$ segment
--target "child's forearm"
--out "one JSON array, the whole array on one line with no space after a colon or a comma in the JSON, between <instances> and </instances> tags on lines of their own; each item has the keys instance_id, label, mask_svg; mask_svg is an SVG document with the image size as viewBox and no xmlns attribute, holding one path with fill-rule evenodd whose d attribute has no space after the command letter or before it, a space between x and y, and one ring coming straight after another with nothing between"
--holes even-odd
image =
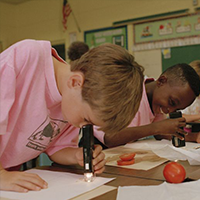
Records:
<instances>
[{"instance_id":1,"label":"child's forearm","mask_svg":"<svg viewBox=\"0 0 200 200\"><path fill-rule=\"evenodd\" d=\"M65 165L69 165L78 164L76 156L76 154L79 152L77 151L81 151L80 148L75 148L67 147L69 148L65 148L57 152L50 156L50 159L55 162L61 164Z\"/></svg>"},{"instance_id":2,"label":"child's forearm","mask_svg":"<svg viewBox=\"0 0 200 200\"><path fill-rule=\"evenodd\" d=\"M153 135L155 134L155 132L153 124L151 124L147 125L134 127L129 127L117 133L113 134L105 134L104 138L105 144L106 146L111 147L122 145L126 144L126 143L135 141L141 138Z\"/></svg>"},{"instance_id":3,"label":"child's forearm","mask_svg":"<svg viewBox=\"0 0 200 200\"><path fill-rule=\"evenodd\" d=\"M200 120L200 114L198 115L193 115L183 114L183 116L186 120L186 122L189 122L196 121Z\"/></svg>"}]
</instances>

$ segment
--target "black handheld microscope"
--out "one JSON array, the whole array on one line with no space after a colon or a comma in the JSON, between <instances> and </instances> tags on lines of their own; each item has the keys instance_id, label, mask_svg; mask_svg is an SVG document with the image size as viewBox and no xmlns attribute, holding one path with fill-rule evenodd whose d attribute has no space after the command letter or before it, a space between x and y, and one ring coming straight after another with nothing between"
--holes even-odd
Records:
<instances>
[{"instance_id":1,"label":"black handheld microscope","mask_svg":"<svg viewBox=\"0 0 200 200\"><path fill-rule=\"evenodd\" d=\"M92 182L94 178L94 172L92 162L93 157L94 143L93 126L94 125L89 124L87 125L86 125L81 128L83 140L83 146L84 164L84 180L87 182Z\"/></svg>"},{"instance_id":2,"label":"black handheld microscope","mask_svg":"<svg viewBox=\"0 0 200 200\"><path fill-rule=\"evenodd\" d=\"M179 133L183 138L184 136L184 140L182 140L175 136L172 136L172 142L173 146L177 147L181 147L185 146L185 139L184 135ZM179 111L175 112L169 113L170 118L173 119L174 118L178 118L182 117L182 113Z\"/></svg>"},{"instance_id":3,"label":"black handheld microscope","mask_svg":"<svg viewBox=\"0 0 200 200\"><path fill-rule=\"evenodd\" d=\"M184 129L188 131L186 132L194 133L198 133L200 130L200 123L198 122L188 122L187 121L186 126ZM172 138L172 144L176 147L184 147L185 145L185 139L184 140L180 140L178 137L174 136ZM171 119L176 118L182 117L182 115L181 111L175 111L177 112L173 112L169 114L169 115ZM181 135L181 136L185 138L183 134L178 133Z\"/></svg>"}]
</instances>

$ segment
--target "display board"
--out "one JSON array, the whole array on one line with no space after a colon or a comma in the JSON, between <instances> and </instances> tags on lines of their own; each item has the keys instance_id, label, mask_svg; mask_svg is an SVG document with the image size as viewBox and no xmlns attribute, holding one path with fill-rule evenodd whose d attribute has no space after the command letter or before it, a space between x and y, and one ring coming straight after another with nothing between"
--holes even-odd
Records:
<instances>
[{"instance_id":1,"label":"display board","mask_svg":"<svg viewBox=\"0 0 200 200\"><path fill-rule=\"evenodd\" d=\"M111 43L119 45L125 48L126 49L128 49L127 40L127 26L121 26L119 27L115 27L107 28L92 30L84 32L84 39L85 43L87 43L90 48L92 48L100 45L106 43Z\"/></svg>"},{"instance_id":2,"label":"display board","mask_svg":"<svg viewBox=\"0 0 200 200\"><path fill-rule=\"evenodd\" d=\"M200 34L200 16L199 14L195 14L193 15L192 15L170 19L154 21L155 22L150 22L138 24L136 24L134 28L135 34L134 32L135 40L135 44L146 42L153 42L161 40L165 40L174 39L178 38L195 36Z\"/></svg>"},{"instance_id":3,"label":"display board","mask_svg":"<svg viewBox=\"0 0 200 200\"><path fill-rule=\"evenodd\" d=\"M200 60L200 45L192 45L188 46L174 47L169 49L169 57L168 55L166 59L163 53L162 54L162 71L163 71L169 67L178 63L185 63L189 64L191 62L195 60Z\"/></svg>"}]
</instances>

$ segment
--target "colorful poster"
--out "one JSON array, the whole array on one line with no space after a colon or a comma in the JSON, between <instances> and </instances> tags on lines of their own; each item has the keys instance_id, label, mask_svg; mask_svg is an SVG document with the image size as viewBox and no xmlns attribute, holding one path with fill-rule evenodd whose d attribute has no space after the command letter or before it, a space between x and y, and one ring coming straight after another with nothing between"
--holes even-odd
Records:
<instances>
[{"instance_id":1,"label":"colorful poster","mask_svg":"<svg viewBox=\"0 0 200 200\"><path fill-rule=\"evenodd\" d=\"M127 26L123 26L119 27L116 27L100 29L88 31L87 30L84 34L85 43L87 43L90 48L92 48L100 45L106 43L111 43L119 45L127 49L128 48L127 43Z\"/></svg>"},{"instance_id":2,"label":"colorful poster","mask_svg":"<svg viewBox=\"0 0 200 200\"><path fill-rule=\"evenodd\" d=\"M195 14L197 15L193 15L182 17L169 19L156 21L147 23L135 24L134 28L135 32L134 36L135 38L135 44L137 44L147 42L152 42L166 40L171 39L175 39L200 35L200 14Z\"/></svg>"}]
</instances>

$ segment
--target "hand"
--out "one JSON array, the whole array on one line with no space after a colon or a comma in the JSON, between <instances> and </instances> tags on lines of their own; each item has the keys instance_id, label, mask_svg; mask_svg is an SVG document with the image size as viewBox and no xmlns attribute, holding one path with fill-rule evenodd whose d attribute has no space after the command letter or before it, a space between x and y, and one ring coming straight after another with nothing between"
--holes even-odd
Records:
<instances>
[{"instance_id":1,"label":"hand","mask_svg":"<svg viewBox=\"0 0 200 200\"><path fill-rule=\"evenodd\" d=\"M186 122L185 118L181 117L182 118L167 119L157 122L151 124L154 126L156 126L155 131L156 135L173 135L179 138L179 139L183 139L183 137L179 134L187 135L188 133L183 130L183 126L184 127L186 126Z\"/></svg>"},{"instance_id":2,"label":"hand","mask_svg":"<svg viewBox=\"0 0 200 200\"><path fill-rule=\"evenodd\" d=\"M188 134L185 139L187 142L193 142L200 143L200 132L196 133L198 132L194 133L195 132L191 133L188 133Z\"/></svg>"},{"instance_id":3,"label":"hand","mask_svg":"<svg viewBox=\"0 0 200 200\"><path fill-rule=\"evenodd\" d=\"M102 151L102 147L99 145L95 145L95 147L93 153L93 161L94 173L99 174L103 172L105 168L106 159L105 161L105 155ZM83 148L79 148L76 154L76 158L79 165L83 166L84 165L83 156Z\"/></svg>"},{"instance_id":4,"label":"hand","mask_svg":"<svg viewBox=\"0 0 200 200\"><path fill-rule=\"evenodd\" d=\"M36 174L35 174L24 172L12 171L14 172L6 171L5 169L1 169L0 172L0 190L4 190L11 191L20 192L24 193L30 191L28 190L38 191L42 189L44 189L48 187L48 184Z\"/></svg>"},{"instance_id":5,"label":"hand","mask_svg":"<svg viewBox=\"0 0 200 200\"><path fill-rule=\"evenodd\" d=\"M196 142L199 143L200 143L200 132L198 132L196 138Z\"/></svg>"},{"instance_id":6,"label":"hand","mask_svg":"<svg viewBox=\"0 0 200 200\"><path fill-rule=\"evenodd\" d=\"M96 174L99 174L103 172L105 168L106 161L105 159L105 155L102 151L102 147L99 145L95 145L95 148L93 154L93 159L94 157L93 161L94 171Z\"/></svg>"}]
</instances>

